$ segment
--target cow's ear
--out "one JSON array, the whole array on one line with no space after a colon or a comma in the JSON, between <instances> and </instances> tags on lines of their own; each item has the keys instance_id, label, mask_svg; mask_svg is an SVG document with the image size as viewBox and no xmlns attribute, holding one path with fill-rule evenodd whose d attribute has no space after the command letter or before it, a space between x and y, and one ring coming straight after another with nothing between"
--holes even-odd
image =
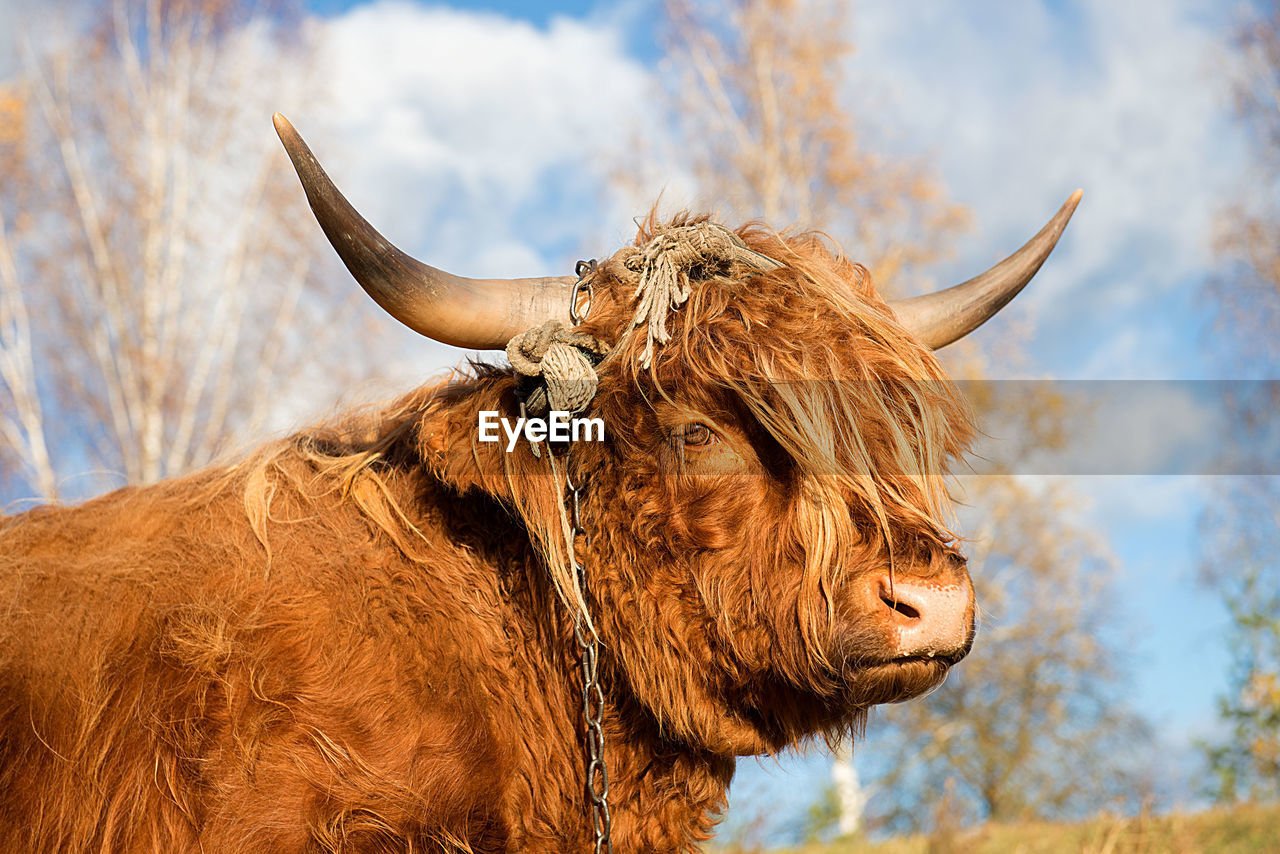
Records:
<instances>
[{"instance_id":1,"label":"cow's ear","mask_svg":"<svg viewBox=\"0 0 1280 854\"><path fill-rule=\"evenodd\" d=\"M552 461L545 451L535 456L528 441L521 435L513 442L509 431L517 430L521 411L514 390L514 380L509 377L488 377L465 382L445 389L419 427L418 443L422 457L432 475L463 495L474 490L487 494L510 508L518 515L525 516L535 506L543 504L540 495L557 496ZM544 528L541 519L525 519L534 529ZM558 530L558 521L550 519L553 530Z\"/></svg>"},{"instance_id":2,"label":"cow's ear","mask_svg":"<svg viewBox=\"0 0 1280 854\"><path fill-rule=\"evenodd\" d=\"M477 380L468 393L456 394L440 401L438 409L422 421L419 431L420 450L431 474L463 495L477 490L499 501L521 520L535 550L539 553L562 597L572 596L571 581L563 538L564 462L551 456L545 449L536 457L522 435L513 444L500 419L505 417L514 431L519 414L511 378L496 380ZM479 424L485 413L497 413L496 441L482 441ZM492 437L495 433L490 429L485 437Z\"/></svg>"},{"instance_id":3,"label":"cow's ear","mask_svg":"<svg viewBox=\"0 0 1280 854\"><path fill-rule=\"evenodd\" d=\"M515 499L511 475L524 475L537 461L522 438L509 449L510 440L502 422L514 430L519 414L510 378L490 378L471 381L442 390L433 413L424 418L419 428L419 444L423 458L432 474L461 493L478 489L507 504Z\"/></svg>"}]
</instances>

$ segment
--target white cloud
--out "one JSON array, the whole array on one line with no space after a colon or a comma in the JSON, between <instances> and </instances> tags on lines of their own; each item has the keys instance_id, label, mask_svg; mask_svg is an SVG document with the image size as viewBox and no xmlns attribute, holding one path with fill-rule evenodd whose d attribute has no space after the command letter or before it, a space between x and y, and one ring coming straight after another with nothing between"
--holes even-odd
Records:
<instances>
[{"instance_id":1,"label":"white cloud","mask_svg":"<svg viewBox=\"0 0 1280 854\"><path fill-rule=\"evenodd\" d=\"M1169 532L1175 532L1184 539L1180 546L1189 544L1203 506L1203 480L1196 475L1154 475L1128 476L1098 476L1072 479L1073 488L1086 497L1092 519L1087 523L1090 529L1108 531L1110 541L1121 541L1126 533L1144 525L1155 525Z\"/></svg>"},{"instance_id":2,"label":"white cloud","mask_svg":"<svg viewBox=\"0 0 1280 854\"><path fill-rule=\"evenodd\" d=\"M472 275L534 275L568 271L576 253L597 233L602 173L610 165L601 155L617 150L629 134L648 81L647 71L624 55L619 34L607 24L554 18L546 30L501 16L418 6L389 0L361 7L323 23L321 71L332 97L316 118L330 138L311 136L319 153L335 150L335 180L388 236L435 263Z\"/></svg>"},{"instance_id":3,"label":"white cloud","mask_svg":"<svg viewBox=\"0 0 1280 854\"><path fill-rule=\"evenodd\" d=\"M1073 327L1073 337L1090 334L1093 316L1159 312L1162 295L1188 286L1187 273L1203 272L1211 262L1209 239L1212 216L1240 161L1240 141L1228 125L1227 100L1213 66L1218 57L1221 29L1208 2L1152 0L1121 4L1092 0L1067 9L1048 3L956 4L938 0L914 4L910 16L891 0L867 0L856 15L858 49L855 70L886 82L871 99L894 123L905 122L912 143L936 153L954 198L975 210L979 232L962 247L955 270L966 275L994 261L991 247L1009 251L1030 235L1077 185L1085 189L1084 199L1063 243L1019 305L1041 316L1040 329ZM1165 345L1146 334L1139 341L1141 350Z\"/></svg>"}]
</instances>

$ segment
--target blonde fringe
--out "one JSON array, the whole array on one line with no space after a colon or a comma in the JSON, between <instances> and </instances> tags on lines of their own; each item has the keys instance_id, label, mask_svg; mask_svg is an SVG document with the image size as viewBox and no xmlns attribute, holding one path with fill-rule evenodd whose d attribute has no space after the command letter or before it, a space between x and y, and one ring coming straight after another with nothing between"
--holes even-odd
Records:
<instances>
[{"instance_id":1,"label":"blonde fringe","mask_svg":"<svg viewBox=\"0 0 1280 854\"><path fill-rule=\"evenodd\" d=\"M738 230L750 249L785 264L779 271L744 271L744 275L774 280L765 286L725 276L703 281L673 317L678 328L646 371L641 369L639 345L622 341L609 358L629 362L628 379L640 390L647 379L666 402L677 403L663 385L664 375L685 386L730 390L794 462L802 479L795 505L796 524L804 530L806 558L803 581L809 600L820 603L823 613L801 610L802 633L814 656L823 658L822 630L835 619L830 589L845 567L861 565L882 547L888 554L890 573L913 538L944 544L956 542L954 511L943 473L963 452L972 434L972 414L933 354L911 338L873 288L866 269L829 250L821 234L781 235L757 223ZM845 324L841 342L805 332L789 338L777 329L797 320L787 306L748 304L755 293L790 294L817 317L821 307ZM708 339L707 322L736 312L750 337L760 342L744 365L742 348L719 348ZM636 244L645 245L657 231L703 219L682 214L669 223L660 223L651 215L641 228ZM850 507L860 510L872 530L854 520ZM615 259L602 266L607 274Z\"/></svg>"}]
</instances>

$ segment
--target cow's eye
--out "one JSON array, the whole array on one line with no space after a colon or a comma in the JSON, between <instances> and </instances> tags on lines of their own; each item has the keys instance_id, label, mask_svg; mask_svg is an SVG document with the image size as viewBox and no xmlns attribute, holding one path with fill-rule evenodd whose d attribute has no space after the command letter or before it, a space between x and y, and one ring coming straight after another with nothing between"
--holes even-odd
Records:
<instances>
[{"instance_id":1,"label":"cow's eye","mask_svg":"<svg viewBox=\"0 0 1280 854\"><path fill-rule=\"evenodd\" d=\"M681 437L683 444L687 447L695 447L711 445L718 441L717 435L705 424L694 422L686 425L682 428Z\"/></svg>"}]
</instances>

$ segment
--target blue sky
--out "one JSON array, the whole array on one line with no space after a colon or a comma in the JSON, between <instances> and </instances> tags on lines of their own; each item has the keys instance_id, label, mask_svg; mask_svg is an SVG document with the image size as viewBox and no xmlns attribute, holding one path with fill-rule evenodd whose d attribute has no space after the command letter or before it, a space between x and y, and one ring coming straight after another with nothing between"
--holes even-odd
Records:
<instances>
[{"instance_id":1,"label":"blue sky","mask_svg":"<svg viewBox=\"0 0 1280 854\"><path fill-rule=\"evenodd\" d=\"M1200 379L1220 376L1200 289L1213 267L1212 228L1216 210L1248 181L1243 138L1230 116L1228 92L1219 76L1233 9L1201 0L951 3L862 0L853 13L858 49L847 71L858 86L850 104L885 151L927 156L936 164L952 198L973 210L974 227L935 272L939 284L966 278L1018 246L1079 186L1085 198L1057 253L1012 310L983 330L988 337L1030 328L1028 364L995 367L997 375L1097 379ZM677 163L656 163L648 195L626 198L603 188L608 174L600 153L626 137L631 116L617 102L642 105L657 55L648 3L486 4L319 3L336 50L330 67L349 71L327 116L294 115L305 134L339 154L335 173L372 217L408 248L459 273L536 275L568 269L574 258L607 252L629 236L630 220L661 192L672 207L709 205ZM1190 757L1192 739L1214 731L1214 697L1225 686L1224 614L1196 583L1196 526L1206 485L1196 477L1071 477L1070 481L1120 562L1117 588L1135 647L1134 704L1151 716L1170 752ZM744 762L736 801L766 799L793 813L815 797L825 780L824 759L787 758L758 768ZM455 354L406 339L405 381Z\"/></svg>"}]
</instances>

